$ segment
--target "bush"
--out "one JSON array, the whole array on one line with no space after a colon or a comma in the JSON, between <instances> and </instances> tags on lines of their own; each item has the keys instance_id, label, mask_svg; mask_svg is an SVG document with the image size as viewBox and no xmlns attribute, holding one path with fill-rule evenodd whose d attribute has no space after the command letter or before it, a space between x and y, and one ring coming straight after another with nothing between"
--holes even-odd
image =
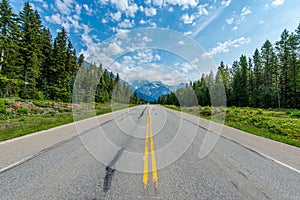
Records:
<instances>
[{"instance_id":1,"label":"bush","mask_svg":"<svg viewBox=\"0 0 300 200\"><path fill-rule=\"evenodd\" d=\"M263 114L263 110L262 109L258 109L257 112L257 114Z\"/></svg>"},{"instance_id":2,"label":"bush","mask_svg":"<svg viewBox=\"0 0 300 200\"><path fill-rule=\"evenodd\" d=\"M17 113L20 114L28 114L28 112L29 112L27 108L19 108L18 110L17 108Z\"/></svg>"},{"instance_id":3,"label":"bush","mask_svg":"<svg viewBox=\"0 0 300 200\"><path fill-rule=\"evenodd\" d=\"M0 107L0 114L6 114L6 108Z\"/></svg>"},{"instance_id":4,"label":"bush","mask_svg":"<svg viewBox=\"0 0 300 200\"><path fill-rule=\"evenodd\" d=\"M293 117L300 118L300 110L296 110L298 111L294 111L290 113L290 116Z\"/></svg>"},{"instance_id":5,"label":"bush","mask_svg":"<svg viewBox=\"0 0 300 200\"><path fill-rule=\"evenodd\" d=\"M6 100L2 98L0 100L0 108L5 108L5 106Z\"/></svg>"}]
</instances>

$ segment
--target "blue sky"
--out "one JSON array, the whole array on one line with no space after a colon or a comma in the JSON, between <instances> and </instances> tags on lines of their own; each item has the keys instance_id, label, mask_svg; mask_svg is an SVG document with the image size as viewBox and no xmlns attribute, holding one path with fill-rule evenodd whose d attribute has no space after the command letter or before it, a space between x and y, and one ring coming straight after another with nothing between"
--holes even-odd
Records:
<instances>
[{"instance_id":1,"label":"blue sky","mask_svg":"<svg viewBox=\"0 0 300 200\"><path fill-rule=\"evenodd\" d=\"M250 57L256 48L260 48L264 41L268 39L273 42L279 39L281 33L285 28L293 32L298 25L300 18L299 12L300 8L300 1L296 0L142 0L135 1L129 0L87 0L83 1L75 0L31 0L32 6L39 11L45 26L49 27L54 37L62 25L67 30L75 48L79 54L84 53L87 61L98 63L104 63L107 68L119 72L124 79L131 83L134 79L160 80L169 85L200 78L200 73L207 73L211 70L215 70L218 64L223 61L230 66L234 60L238 59L242 53ZM18 12L22 7L25 1L11 0L12 7ZM171 42L171 37L175 45L171 47L165 46ZM158 31L147 31L150 26L152 30L158 29ZM200 47L194 47L195 43ZM163 33L160 28L164 29Z\"/></svg>"}]
</instances>

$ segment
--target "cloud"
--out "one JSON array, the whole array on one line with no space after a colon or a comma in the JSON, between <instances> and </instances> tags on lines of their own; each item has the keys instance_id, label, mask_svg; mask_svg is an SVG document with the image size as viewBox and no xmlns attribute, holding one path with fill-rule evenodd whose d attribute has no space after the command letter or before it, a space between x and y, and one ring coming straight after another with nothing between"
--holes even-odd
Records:
<instances>
[{"instance_id":1,"label":"cloud","mask_svg":"<svg viewBox=\"0 0 300 200\"><path fill-rule=\"evenodd\" d=\"M113 42L109 44L106 50L106 53L109 55L117 55L122 53L123 51L123 49L115 42Z\"/></svg>"},{"instance_id":2,"label":"cloud","mask_svg":"<svg viewBox=\"0 0 300 200\"><path fill-rule=\"evenodd\" d=\"M198 0L165 0L164 2L165 4L176 5L184 7L182 8L184 9L188 9L186 8L192 7L192 8L197 6L198 4Z\"/></svg>"},{"instance_id":3,"label":"cloud","mask_svg":"<svg viewBox=\"0 0 300 200\"><path fill-rule=\"evenodd\" d=\"M168 12L173 12L174 11L173 7L169 7Z\"/></svg>"},{"instance_id":4,"label":"cloud","mask_svg":"<svg viewBox=\"0 0 300 200\"><path fill-rule=\"evenodd\" d=\"M161 7L163 2L163 0L153 0L153 4Z\"/></svg>"},{"instance_id":5,"label":"cloud","mask_svg":"<svg viewBox=\"0 0 300 200\"><path fill-rule=\"evenodd\" d=\"M180 42L179 40L177 44L180 45L184 45L185 44L184 41L181 40Z\"/></svg>"},{"instance_id":6,"label":"cloud","mask_svg":"<svg viewBox=\"0 0 300 200\"><path fill-rule=\"evenodd\" d=\"M183 33L185 34L183 35L187 36L192 35L192 32L190 31L188 31Z\"/></svg>"},{"instance_id":7,"label":"cloud","mask_svg":"<svg viewBox=\"0 0 300 200\"><path fill-rule=\"evenodd\" d=\"M198 11L199 15L208 15L208 12L206 8L204 8L208 6L208 4L203 4L205 5L199 5L198 7L199 13Z\"/></svg>"},{"instance_id":8,"label":"cloud","mask_svg":"<svg viewBox=\"0 0 300 200\"><path fill-rule=\"evenodd\" d=\"M149 8L145 8L144 11L146 16L155 16L157 14L156 9L156 8L151 7Z\"/></svg>"},{"instance_id":9,"label":"cloud","mask_svg":"<svg viewBox=\"0 0 300 200\"><path fill-rule=\"evenodd\" d=\"M126 28L124 29L128 28L131 28L135 25L134 20L129 21L131 20L128 19L126 19L117 25L121 28Z\"/></svg>"},{"instance_id":10,"label":"cloud","mask_svg":"<svg viewBox=\"0 0 300 200\"><path fill-rule=\"evenodd\" d=\"M260 20L259 23L260 24L264 24L267 23L263 20Z\"/></svg>"},{"instance_id":11,"label":"cloud","mask_svg":"<svg viewBox=\"0 0 300 200\"><path fill-rule=\"evenodd\" d=\"M88 15L92 15L92 11L93 12L92 8L90 8L87 4L83 4L83 8L84 8L87 14Z\"/></svg>"},{"instance_id":12,"label":"cloud","mask_svg":"<svg viewBox=\"0 0 300 200\"><path fill-rule=\"evenodd\" d=\"M232 29L232 31L236 31L238 28L238 26L234 26Z\"/></svg>"},{"instance_id":13,"label":"cloud","mask_svg":"<svg viewBox=\"0 0 300 200\"><path fill-rule=\"evenodd\" d=\"M122 14L120 13L122 12L118 11L115 13L110 13L111 18L115 21L120 21L121 19Z\"/></svg>"},{"instance_id":14,"label":"cloud","mask_svg":"<svg viewBox=\"0 0 300 200\"><path fill-rule=\"evenodd\" d=\"M230 5L231 4L231 0L222 0L221 4L224 6L226 6L226 7Z\"/></svg>"},{"instance_id":15,"label":"cloud","mask_svg":"<svg viewBox=\"0 0 300 200\"><path fill-rule=\"evenodd\" d=\"M107 5L109 3L115 6L117 10L121 12L126 14L126 16L135 17L135 14L139 9L136 3L132 2L133 1L123 0L99 0L99 2L103 5Z\"/></svg>"},{"instance_id":16,"label":"cloud","mask_svg":"<svg viewBox=\"0 0 300 200\"><path fill-rule=\"evenodd\" d=\"M184 23L185 24L192 24L194 19L195 19L195 16L193 15L189 16L186 12L186 14L182 15L181 19Z\"/></svg>"},{"instance_id":17,"label":"cloud","mask_svg":"<svg viewBox=\"0 0 300 200\"><path fill-rule=\"evenodd\" d=\"M226 23L228 24L232 24L234 22L234 18L228 18L230 19L226 19Z\"/></svg>"},{"instance_id":18,"label":"cloud","mask_svg":"<svg viewBox=\"0 0 300 200\"><path fill-rule=\"evenodd\" d=\"M284 0L273 0L271 4L271 6L276 7L284 4Z\"/></svg>"},{"instance_id":19,"label":"cloud","mask_svg":"<svg viewBox=\"0 0 300 200\"><path fill-rule=\"evenodd\" d=\"M252 13L252 12L249 7L243 7L242 10L241 17L247 16L248 15Z\"/></svg>"},{"instance_id":20,"label":"cloud","mask_svg":"<svg viewBox=\"0 0 300 200\"><path fill-rule=\"evenodd\" d=\"M241 37L239 38L234 40L230 40L223 43L218 43L216 47L213 48L208 52L205 53L201 56L205 57L209 57L214 55L217 54L229 52L230 48L234 47L236 48L240 46L241 45L245 44L249 44L251 41L251 39L249 38Z\"/></svg>"},{"instance_id":21,"label":"cloud","mask_svg":"<svg viewBox=\"0 0 300 200\"><path fill-rule=\"evenodd\" d=\"M73 7L73 3L76 3L75 0L55 0L55 5L58 10L63 14L67 15L71 14L72 9Z\"/></svg>"},{"instance_id":22,"label":"cloud","mask_svg":"<svg viewBox=\"0 0 300 200\"><path fill-rule=\"evenodd\" d=\"M54 14L50 16L45 16L45 20L51 23L58 24L62 24L63 22L62 18L61 20L61 15L59 13L55 13L57 14Z\"/></svg>"}]
</instances>

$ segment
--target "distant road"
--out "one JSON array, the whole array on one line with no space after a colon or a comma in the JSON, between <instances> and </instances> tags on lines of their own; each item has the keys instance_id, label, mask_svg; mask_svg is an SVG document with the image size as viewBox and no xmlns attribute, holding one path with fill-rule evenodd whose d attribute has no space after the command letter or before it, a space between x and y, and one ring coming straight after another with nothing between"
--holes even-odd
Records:
<instances>
[{"instance_id":1,"label":"distant road","mask_svg":"<svg viewBox=\"0 0 300 200\"><path fill-rule=\"evenodd\" d=\"M213 128L217 124L202 119L158 106L143 105L94 118L80 122L76 129L81 133L77 135L75 124L68 125L17 139L0 143L0 199L6 200L17 199L84 199L88 200L105 199L257 199L300 199L300 149L259 137L228 127L224 127L221 136L210 153L202 159L199 158L199 151L207 135L211 134L217 138L217 134L207 131L209 127ZM211 144L206 144L208 149Z\"/></svg>"}]
</instances>

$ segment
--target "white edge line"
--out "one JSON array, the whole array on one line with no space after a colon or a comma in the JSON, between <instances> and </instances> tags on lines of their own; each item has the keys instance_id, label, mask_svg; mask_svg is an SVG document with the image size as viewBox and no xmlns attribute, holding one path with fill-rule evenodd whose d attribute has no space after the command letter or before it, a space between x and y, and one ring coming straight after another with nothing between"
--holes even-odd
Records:
<instances>
[{"instance_id":1,"label":"white edge line","mask_svg":"<svg viewBox=\"0 0 300 200\"><path fill-rule=\"evenodd\" d=\"M30 137L41 134L45 132L47 132L51 130L54 130L62 128L69 126L75 125L76 123L81 122L87 121L95 118L109 116L107 115L111 115L115 112L109 112L111 113L107 113L89 118L74 122L67 124L62 125L57 127L49 128L51 129L44 130L34 133L26 135L9 140L8 140L1 142L0 141L0 145L1 145L12 142L29 137ZM8 166L1 169L0 170L0 174L23 163L35 157L38 154L33 154L20 160ZM122 112L122 111L130 109L130 108L127 108L123 109L115 111L116 112ZM135 107L131 107L133 110Z\"/></svg>"},{"instance_id":2,"label":"white edge line","mask_svg":"<svg viewBox=\"0 0 300 200\"><path fill-rule=\"evenodd\" d=\"M287 168L289 168L289 169L294 171L300 174L300 170L297 169L282 162L271 157L260 152L256 151L256 152L269 159Z\"/></svg>"},{"instance_id":3,"label":"white edge line","mask_svg":"<svg viewBox=\"0 0 300 200\"><path fill-rule=\"evenodd\" d=\"M0 174L6 171L19 165L35 157L35 155L31 155L27 157L12 164L8 166L1 169L0 170Z\"/></svg>"},{"instance_id":4,"label":"white edge line","mask_svg":"<svg viewBox=\"0 0 300 200\"><path fill-rule=\"evenodd\" d=\"M273 161L287 168L300 174L300 170L297 169L293 167L278 160L269 156L258 151L243 144L240 145L242 145L249 149L250 149L256 152L264 157ZM230 138L226 137L225 136L221 134L224 138L231 140L234 140L236 142L240 143L240 142ZM208 129L208 131L213 132L211 133L218 134L214 132ZM227 127L227 126L223 124L223 126ZM192 115L191 115L189 116L196 117ZM182 111L181 113L183 113ZM185 114L187 114L186 112ZM197 116L196 118L198 118ZM231 126L230 128L232 128Z\"/></svg>"}]
</instances>

